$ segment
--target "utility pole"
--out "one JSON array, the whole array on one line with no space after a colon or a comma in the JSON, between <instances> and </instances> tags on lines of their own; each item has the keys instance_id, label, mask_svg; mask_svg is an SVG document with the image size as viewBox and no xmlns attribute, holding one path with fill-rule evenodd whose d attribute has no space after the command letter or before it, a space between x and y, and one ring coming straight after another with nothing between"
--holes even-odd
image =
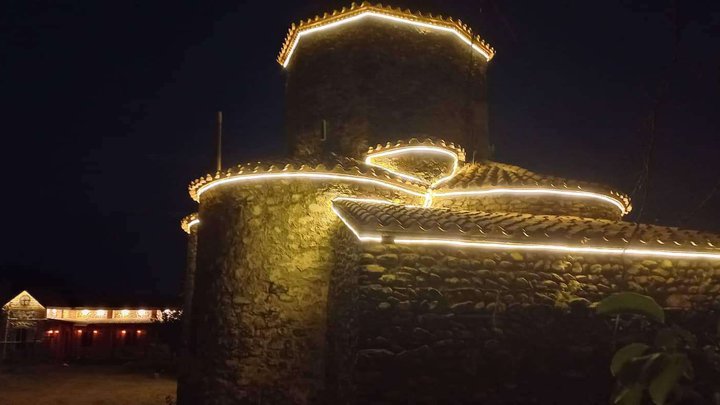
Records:
<instances>
[{"instance_id":1,"label":"utility pole","mask_svg":"<svg viewBox=\"0 0 720 405\"><path fill-rule=\"evenodd\" d=\"M217 111L216 123L217 141L217 170L219 173L222 169L222 117L223 119L222 111Z\"/></svg>"}]
</instances>

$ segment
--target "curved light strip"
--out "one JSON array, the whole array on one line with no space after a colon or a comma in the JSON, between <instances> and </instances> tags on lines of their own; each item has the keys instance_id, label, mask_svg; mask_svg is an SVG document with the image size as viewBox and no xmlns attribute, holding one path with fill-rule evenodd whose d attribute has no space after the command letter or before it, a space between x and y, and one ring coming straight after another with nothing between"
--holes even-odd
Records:
<instances>
[{"instance_id":1,"label":"curved light strip","mask_svg":"<svg viewBox=\"0 0 720 405\"><path fill-rule=\"evenodd\" d=\"M487 249L540 251L547 252L572 253L605 254L662 257L672 258L720 260L720 253L698 252L688 252L668 250L628 248L595 247L537 243L538 244L488 241L468 241L460 239L422 238L403 237L394 239L394 243L403 244L433 245ZM362 234L356 229L351 224L333 205L332 210L360 241L382 242L382 234ZM351 197L344 200L353 200Z\"/></svg>"},{"instance_id":2,"label":"curved light strip","mask_svg":"<svg viewBox=\"0 0 720 405\"><path fill-rule=\"evenodd\" d=\"M311 173L290 172L286 173L270 173L247 175L242 175L224 178L212 181L204 185L197 190L197 199L199 200L201 194L214 187L224 184L229 183L258 180L269 179L304 178L319 180L337 180L361 183L368 183L388 188L415 196L420 197L425 197L425 193L418 192L380 180L365 177L350 175L327 173Z\"/></svg>"},{"instance_id":3,"label":"curved light strip","mask_svg":"<svg viewBox=\"0 0 720 405\"><path fill-rule=\"evenodd\" d=\"M478 195L501 194L519 194L523 195L540 194L546 194L596 199L613 204L620 210L622 215L626 214L627 210L624 204L618 200L603 194L577 190L562 190L542 188L490 188L486 189L437 193L432 194L436 197L459 196Z\"/></svg>"},{"instance_id":4,"label":"curved light strip","mask_svg":"<svg viewBox=\"0 0 720 405\"><path fill-rule=\"evenodd\" d=\"M432 188L441 183L448 180L454 176L459 166L459 158L457 154L444 148L428 146L404 146L385 151L370 154L366 156L364 163L368 165L381 168L400 177L413 181L428 185ZM384 166L373 162L374 158L379 158L398 155L422 153L437 153L444 154L451 157L453 160L453 167L450 174L447 176L442 178L431 184L427 181L416 177L395 171Z\"/></svg>"},{"instance_id":5,"label":"curved light strip","mask_svg":"<svg viewBox=\"0 0 720 405\"><path fill-rule=\"evenodd\" d=\"M194 226L199 224L200 222L200 220L199 219L195 219L191 221L187 224L187 226L189 230Z\"/></svg>"},{"instance_id":6,"label":"curved light strip","mask_svg":"<svg viewBox=\"0 0 720 405\"><path fill-rule=\"evenodd\" d=\"M425 28L452 33L466 44L471 46L473 50L479 53L485 57L486 61L490 61L491 57L486 51L477 45L470 39L456 28L437 25L413 20L399 17L374 11L363 11L356 15L323 25L298 31L295 40L281 65L286 69L288 65L301 37L316 32L332 28L368 17L374 17Z\"/></svg>"}]
</instances>

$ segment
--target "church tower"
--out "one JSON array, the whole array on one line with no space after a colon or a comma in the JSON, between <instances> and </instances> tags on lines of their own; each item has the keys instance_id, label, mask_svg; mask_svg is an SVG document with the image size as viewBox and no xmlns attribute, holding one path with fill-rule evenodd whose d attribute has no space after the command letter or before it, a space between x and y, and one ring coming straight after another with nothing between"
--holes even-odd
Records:
<instances>
[{"instance_id":1,"label":"church tower","mask_svg":"<svg viewBox=\"0 0 720 405\"><path fill-rule=\"evenodd\" d=\"M493 49L459 20L364 3L303 21L292 27L277 59L286 71L286 122L291 154L295 157L315 156L331 152L356 158L372 147L391 139L438 137L466 148L469 157L480 159L489 157L486 85L486 68L494 53Z\"/></svg>"}]
</instances>

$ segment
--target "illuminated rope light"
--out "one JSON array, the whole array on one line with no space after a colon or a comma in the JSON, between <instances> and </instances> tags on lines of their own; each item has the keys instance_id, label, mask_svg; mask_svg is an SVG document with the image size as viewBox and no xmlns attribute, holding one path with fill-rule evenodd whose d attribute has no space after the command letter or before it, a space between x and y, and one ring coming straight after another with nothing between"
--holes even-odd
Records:
<instances>
[{"instance_id":1,"label":"illuminated rope light","mask_svg":"<svg viewBox=\"0 0 720 405\"><path fill-rule=\"evenodd\" d=\"M459 166L459 158L457 154L449 150L440 147L422 146L407 146L370 154L365 157L365 164L372 166L381 168L395 175L417 182L428 185L432 188L441 183L448 180L454 176ZM427 153L438 153L447 155L453 159L453 163L451 172L448 176L441 178L431 185L428 181L409 175L395 171L381 164L373 162L373 159L391 156L408 154L408 151L410 154Z\"/></svg>"},{"instance_id":2,"label":"illuminated rope light","mask_svg":"<svg viewBox=\"0 0 720 405\"><path fill-rule=\"evenodd\" d=\"M198 189L197 194L198 201L202 193L212 188L227 183L266 179L301 178L305 178L319 180L341 180L345 181L372 184L402 192L419 197L425 197L425 194L383 181L371 178L349 175L325 173L311 173L292 172L288 173L270 173L250 175L243 175L219 179L206 184Z\"/></svg>"},{"instance_id":3,"label":"illuminated rope light","mask_svg":"<svg viewBox=\"0 0 720 405\"><path fill-rule=\"evenodd\" d=\"M191 221L187 224L188 229L190 229L194 226L199 224L200 222L200 220L199 219L195 219Z\"/></svg>"},{"instance_id":4,"label":"illuminated rope light","mask_svg":"<svg viewBox=\"0 0 720 405\"><path fill-rule=\"evenodd\" d=\"M620 210L622 215L628 212L624 204L620 201L614 198L601 194L592 192L576 190L561 190L542 188L488 188L488 189L434 193L433 196L438 197L497 194L521 194L525 195L536 194L548 194L562 196L568 196L595 199L610 203L614 205Z\"/></svg>"},{"instance_id":5,"label":"illuminated rope light","mask_svg":"<svg viewBox=\"0 0 720 405\"><path fill-rule=\"evenodd\" d=\"M340 219L353 233L360 241L368 241L381 242L383 238L376 236L362 236L338 210L332 204L331 206L332 210Z\"/></svg>"},{"instance_id":6,"label":"illuminated rope light","mask_svg":"<svg viewBox=\"0 0 720 405\"><path fill-rule=\"evenodd\" d=\"M609 254L641 256L694 259L705 259L720 260L720 253L688 252L661 250L650 249L618 248L590 247L558 245L548 244L524 244L497 242L481 242L444 239L404 238L400 239L395 239L395 243L406 244L419 244L440 245L481 248L486 249L496 249L511 250L515 249L539 251L570 253Z\"/></svg>"},{"instance_id":7,"label":"illuminated rope light","mask_svg":"<svg viewBox=\"0 0 720 405\"><path fill-rule=\"evenodd\" d=\"M571 246L556 244L547 244L539 243L535 244L491 241L470 241L458 239L424 238L402 237L404 238L394 238L394 244L409 244L432 245L507 250L521 250L568 253L606 254L661 257L671 258L720 260L720 253L698 252L687 252L667 250L627 248ZM332 206L332 210L360 241L383 242L382 234L363 234L353 226L350 221L341 214L339 210ZM351 198L344 198L344 200L354 200ZM382 201L387 204L391 202Z\"/></svg>"},{"instance_id":8,"label":"illuminated rope light","mask_svg":"<svg viewBox=\"0 0 720 405\"><path fill-rule=\"evenodd\" d=\"M479 53L485 57L488 62L492 57L487 51L477 45L470 39L456 28L443 26L404 18L374 11L366 10L354 16L316 27L304 29L300 28L285 59L281 64L286 69L288 65L301 37L308 35L315 32L337 27L341 25L349 23L368 17L374 17L425 28L452 33L466 44L471 46L473 50Z\"/></svg>"}]
</instances>

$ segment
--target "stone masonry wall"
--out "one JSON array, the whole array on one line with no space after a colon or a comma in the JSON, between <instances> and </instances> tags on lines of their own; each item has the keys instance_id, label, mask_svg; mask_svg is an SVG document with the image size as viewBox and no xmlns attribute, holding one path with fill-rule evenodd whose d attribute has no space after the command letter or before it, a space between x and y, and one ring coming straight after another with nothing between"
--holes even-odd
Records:
<instances>
[{"instance_id":1,"label":"stone masonry wall","mask_svg":"<svg viewBox=\"0 0 720 405\"><path fill-rule=\"evenodd\" d=\"M470 154L477 149L477 159L488 157L487 108L485 72L487 65L485 59L451 34L373 18L367 19L309 35L300 41L286 70L286 122L291 152L296 156L314 156L321 153L333 152L352 157L359 157L371 146L393 139L434 136L465 146ZM321 141L322 120L327 122L327 140Z\"/></svg>"},{"instance_id":2,"label":"stone masonry wall","mask_svg":"<svg viewBox=\"0 0 720 405\"><path fill-rule=\"evenodd\" d=\"M198 383L192 379L193 375L191 368L190 353L198 350L194 347L190 347L190 337L192 329L192 304L195 285L195 281L197 262L197 227L192 227L188 236L186 258L186 265L183 289L182 337L180 351L181 359L178 372L178 397L182 397L186 396L185 391L192 391Z\"/></svg>"},{"instance_id":3,"label":"stone masonry wall","mask_svg":"<svg viewBox=\"0 0 720 405\"><path fill-rule=\"evenodd\" d=\"M539 215L568 215L580 217L606 219L618 221L622 219L621 211L615 206L609 203L581 198L567 198L542 195L535 197L531 196L503 195L493 195L454 197L437 197L433 199L433 207L450 208L473 211L527 213Z\"/></svg>"},{"instance_id":4,"label":"stone masonry wall","mask_svg":"<svg viewBox=\"0 0 720 405\"><path fill-rule=\"evenodd\" d=\"M192 327L190 339L193 387L179 398L181 404L289 403L298 404L322 402L325 388L325 365L328 283L335 264L333 245L335 235L342 224L330 209L330 200L337 195L364 195L403 201L402 196L366 185L331 185L316 181L279 180L249 184L225 185L210 190L202 195L199 213L201 224L198 230L197 265L192 311Z\"/></svg>"},{"instance_id":5,"label":"stone masonry wall","mask_svg":"<svg viewBox=\"0 0 720 405\"><path fill-rule=\"evenodd\" d=\"M330 324L341 328L328 336L342 343L329 345L341 350L330 355L332 362L348 366L335 388L336 403L467 403L500 404L530 403L547 404L607 404L611 385L608 366L612 351L609 343L612 327L609 320L595 315L587 305L614 292L635 291L653 296L665 307L682 308L681 313L705 312L718 305L720 293L720 266L698 261L612 258L598 255L575 256L517 252L501 253L486 251L370 243L341 251L346 257L338 259L342 266L330 289L339 319Z\"/></svg>"}]
</instances>

